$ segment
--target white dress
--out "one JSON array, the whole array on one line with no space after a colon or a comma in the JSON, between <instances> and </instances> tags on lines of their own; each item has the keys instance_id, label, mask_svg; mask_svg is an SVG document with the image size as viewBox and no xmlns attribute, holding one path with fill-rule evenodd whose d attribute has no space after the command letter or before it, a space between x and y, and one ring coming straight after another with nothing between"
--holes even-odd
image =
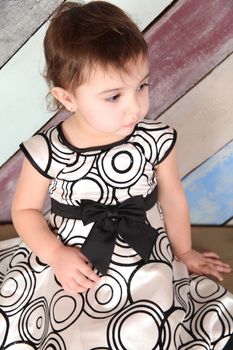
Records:
<instances>
[{"instance_id":1,"label":"white dress","mask_svg":"<svg viewBox=\"0 0 233 350\"><path fill-rule=\"evenodd\" d=\"M95 261L102 259L105 265L99 274L101 278L97 286L84 293L73 295L64 292L51 268L38 259L23 242L15 249L2 282L0 293L0 349L15 350L30 350L34 349L51 350L162 350L209 349L222 350L233 330L233 296L221 286L210 279L202 276L189 275L185 266L174 257L164 226L162 212L156 198L156 167L170 152L176 142L176 131L165 124L144 120L137 125L132 133L123 140L106 146L79 149L69 144L62 131L62 123L34 136L21 145L21 149L32 164L41 174L51 179L49 193L53 204L49 222L51 228L65 245L84 247L95 227L93 216L87 220L81 219L82 211L75 217L77 208L81 208L84 202L101 205L108 224L112 221L111 240L112 248L103 243L98 254L99 245L98 236L92 237L90 253ZM144 203L154 196L149 206L145 205L144 213L140 210L134 219L121 216L121 205L126 203L126 212L129 198L133 207L136 202L135 198ZM146 245L151 249L148 258L142 258ZM138 241L137 246L132 242L134 233ZM6 256L6 251L2 251L0 257ZM105 218L100 218L98 222L104 222ZM126 236L131 230L131 238ZM69 217L69 213L72 208L73 214ZM125 225L120 226L125 219Z\"/></svg>"}]
</instances>

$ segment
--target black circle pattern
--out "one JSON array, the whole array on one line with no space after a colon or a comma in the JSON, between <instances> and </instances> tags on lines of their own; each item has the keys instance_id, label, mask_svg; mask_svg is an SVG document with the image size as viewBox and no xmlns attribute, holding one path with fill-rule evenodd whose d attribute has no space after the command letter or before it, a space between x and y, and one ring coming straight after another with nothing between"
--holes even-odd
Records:
<instances>
[{"instance_id":1,"label":"black circle pattern","mask_svg":"<svg viewBox=\"0 0 233 350\"><path fill-rule=\"evenodd\" d=\"M158 230L149 261L145 262L123 239L120 232L116 232L116 242L108 271L104 277L94 269L101 277L99 282L92 288L81 294L68 294L62 288L51 268L38 259L25 244L20 244L19 248L13 250L7 273L0 273L2 284L0 292L0 347L4 350L123 350L174 350L223 348L228 337L233 331L233 296L217 283L205 277L189 276L185 265L175 259L164 225L162 213L157 203L147 214L148 223ZM144 120L137 125L132 134L123 140L110 145L79 150L69 144L62 132L61 124L44 131L25 142L23 150L31 163L44 175L51 178L49 193L52 198L64 204L79 206L82 199L90 199L106 205L114 205L136 195L147 196L157 185L155 167L172 151L176 138L176 132L167 125L157 122ZM51 213L48 221L52 230L64 244L74 247L81 247L87 238L93 224L85 225L79 220L65 218ZM0 249L0 261L6 261L7 252Z\"/></svg>"},{"instance_id":2,"label":"black circle pattern","mask_svg":"<svg viewBox=\"0 0 233 350\"><path fill-rule=\"evenodd\" d=\"M47 337L43 343L41 347L41 350L68 350L63 339L59 334L54 332L55 333L50 333Z\"/></svg>"},{"instance_id":3,"label":"black circle pattern","mask_svg":"<svg viewBox=\"0 0 233 350\"><path fill-rule=\"evenodd\" d=\"M27 340L34 344L39 345L44 339L48 331L49 320L48 313L48 306L47 301L45 297L41 297L34 300L28 304L22 313L20 318L19 327L19 332L23 340ZM33 329L33 332L30 330Z\"/></svg>"},{"instance_id":4,"label":"black circle pattern","mask_svg":"<svg viewBox=\"0 0 233 350\"><path fill-rule=\"evenodd\" d=\"M82 294L79 294L75 297L68 295L61 289L54 295L51 301L49 309L50 309L50 320L51 326L55 332L59 332L63 331L72 325L79 317L83 309L83 298Z\"/></svg>"},{"instance_id":5,"label":"black circle pattern","mask_svg":"<svg viewBox=\"0 0 233 350\"><path fill-rule=\"evenodd\" d=\"M169 325L167 323L163 312L158 305L154 304L149 301L144 300L133 303L114 316L108 326L108 345L112 350L141 349L148 350L161 348L162 349L168 349L171 337ZM150 329L145 325L150 324ZM129 322L132 317L133 321ZM135 327L131 327L133 323Z\"/></svg>"},{"instance_id":6,"label":"black circle pattern","mask_svg":"<svg viewBox=\"0 0 233 350\"><path fill-rule=\"evenodd\" d=\"M92 318L97 319L102 319L107 318L123 309L127 302L127 285L126 281L122 275L114 269L109 268L107 275L102 277L102 281L101 285L94 288L88 290L86 294L84 309L85 313ZM102 298L104 294L104 299Z\"/></svg>"},{"instance_id":7,"label":"black circle pattern","mask_svg":"<svg viewBox=\"0 0 233 350\"><path fill-rule=\"evenodd\" d=\"M128 150L122 150L122 147L119 146L112 149L105 153L101 154L98 160L98 168L100 175L108 185L117 187L118 188L127 188L135 184L140 177L143 173L145 165L145 159L142 155L138 148L133 145L129 143L128 146Z\"/></svg>"},{"instance_id":8,"label":"black circle pattern","mask_svg":"<svg viewBox=\"0 0 233 350\"><path fill-rule=\"evenodd\" d=\"M0 298L3 298L4 302L1 306L2 310L9 316L13 316L24 308L30 301L35 289L36 284L36 280L34 275L28 265L22 263L15 266L7 273L5 280L0 292Z\"/></svg>"}]
</instances>

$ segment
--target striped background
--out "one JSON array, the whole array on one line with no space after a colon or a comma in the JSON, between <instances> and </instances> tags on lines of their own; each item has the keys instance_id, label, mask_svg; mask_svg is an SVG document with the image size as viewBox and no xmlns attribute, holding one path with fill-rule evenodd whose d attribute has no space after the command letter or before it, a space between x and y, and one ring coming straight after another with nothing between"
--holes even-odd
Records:
<instances>
[{"instance_id":1,"label":"striped background","mask_svg":"<svg viewBox=\"0 0 233 350\"><path fill-rule=\"evenodd\" d=\"M125 1L109 1L116 4L131 14L143 31L149 47L152 85L149 118L162 120L174 126L178 132L178 158L181 176L190 206L192 223L208 225L233 225L233 14L233 0L163 0ZM68 113L63 110L56 115L47 111L45 96L48 90L42 77L44 61L42 47L42 43L49 17L63 0L0 0L0 131L0 222L11 222L10 207L23 156L18 151L18 144L35 133L41 128L66 117Z\"/></svg>"}]
</instances>

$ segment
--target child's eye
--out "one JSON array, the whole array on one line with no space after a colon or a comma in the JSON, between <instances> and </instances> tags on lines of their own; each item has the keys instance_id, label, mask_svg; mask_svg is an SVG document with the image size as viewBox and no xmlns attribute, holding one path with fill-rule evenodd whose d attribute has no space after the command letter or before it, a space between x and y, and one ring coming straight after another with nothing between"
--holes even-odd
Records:
<instances>
[{"instance_id":1,"label":"child's eye","mask_svg":"<svg viewBox=\"0 0 233 350\"><path fill-rule=\"evenodd\" d=\"M120 95L121 94L116 94L116 95L106 98L106 101L109 102L115 102L119 99Z\"/></svg>"},{"instance_id":2,"label":"child's eye","mask_svg":"<svg viewBox=\"0 0 233 350\"><path fill-rule=\"evenodd\" d=\"M150 86L150 83L146 82L142 84L141 84L138 89L140 91L144 89L145 88Z\"/></svg>"}]
</instances>

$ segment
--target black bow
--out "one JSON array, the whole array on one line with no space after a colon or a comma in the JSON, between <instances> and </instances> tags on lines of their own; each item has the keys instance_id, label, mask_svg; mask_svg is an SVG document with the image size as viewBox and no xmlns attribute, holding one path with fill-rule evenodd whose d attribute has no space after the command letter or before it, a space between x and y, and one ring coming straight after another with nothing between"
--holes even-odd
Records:
<instances>
[{"instance_id":1,"label":"black bow","mask_svg":"<svg viewBox=\"0 0 233 350\"><path fill-rule=\"evenodd\" d=\"M111 205L107 206L91 200L81 200L81 214L84 225L95 222L90 232L81 249L84 254L90 261L102 274L106 274L110 262L116 240L116 234L119 233L122 238L138 253L146 263L149 259L157 232L157 230L146 223L145 204L144 200L142 196L136 196L126 200L123 202L116 205Z\"/></svg>"}]
</instances>

